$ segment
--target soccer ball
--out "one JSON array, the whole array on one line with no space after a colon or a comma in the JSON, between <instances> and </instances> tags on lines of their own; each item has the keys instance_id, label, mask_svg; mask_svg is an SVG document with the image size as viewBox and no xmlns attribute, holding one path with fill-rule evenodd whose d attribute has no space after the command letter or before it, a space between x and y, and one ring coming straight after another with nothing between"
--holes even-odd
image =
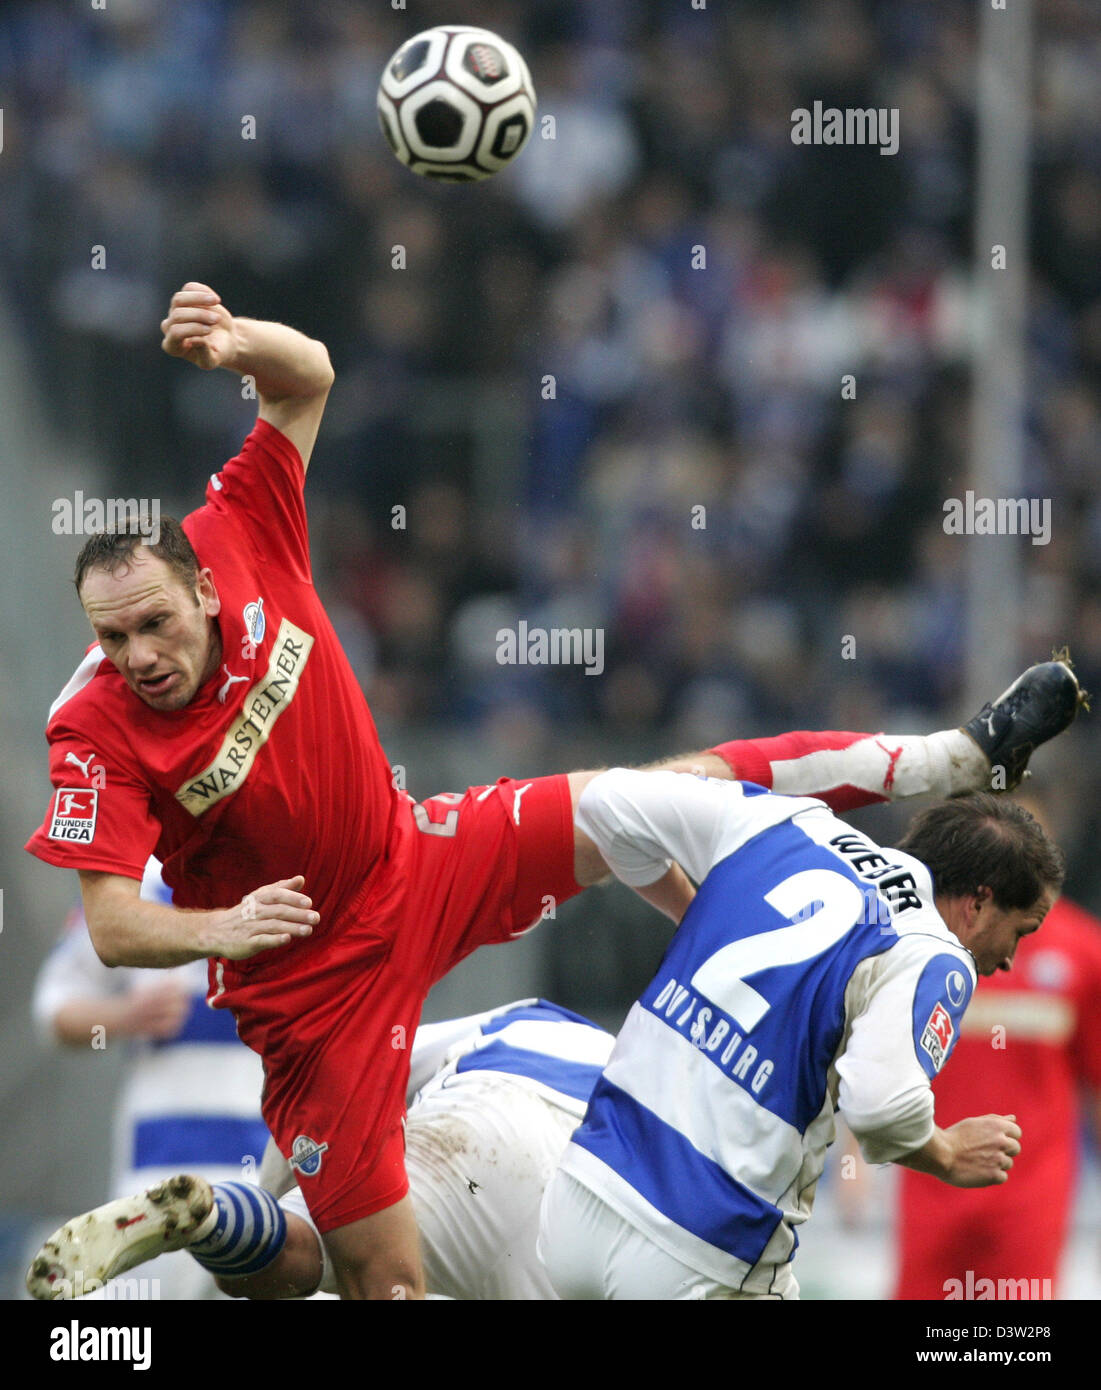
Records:
<instances>
[{"instance_id":1,"label":"soccer ball","mask_svg":"<svg viewBox=\"0 0 1101 1390\"><path fill-rule=\"evenodd\" d=\"M535 93L528 68L516 48L490 31L467 26L441 26L422 32L403 44L385 66L377 97L380 125L396 157L419 175L445 181L473 181L489 177L512 161L528 141L535 121Z\"/></svg>"}]
</instances>

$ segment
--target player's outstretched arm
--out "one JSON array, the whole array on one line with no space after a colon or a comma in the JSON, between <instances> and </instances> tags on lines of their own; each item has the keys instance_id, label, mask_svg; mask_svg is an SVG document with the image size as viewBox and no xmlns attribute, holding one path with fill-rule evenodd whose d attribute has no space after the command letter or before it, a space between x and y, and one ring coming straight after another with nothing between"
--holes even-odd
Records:
<instances>
[{"instance_id":1,"label":"player's outstretched arm","mask_svg":"<svg viewBox=\"0 0 1101 1390\"><path fill-rule=\"evenodd\" d=\"M920 1149L894 1160L901 1165L934 1176L951 1185L964 1188L974 1188L1002 1184L1008 1180L1014 1157L1020 1152L1021 1131L1013 1116L989 1115L964 1119L946 1130L935 1127L932 1136Z\"/></svg>"},{"instance_id":2,"label":"player's outstretched arm","mask_svg":"<svg viewBox=\"0 0 1101 1390\"><path fill-rule=\"evenodd\" d=\"M141 899L139 881L108 873L81 871L80 875L85 914L93 944L104 964L166 968L208 957L244 959L309 935L319 919L310 898L302 893L302 875L258 888L233 907L209 911L192 911L168 907Z\"/></svg>"},{"instance_id":3,"label":"player's outstretched arm","mask_svg":"<svg viewBox=\"0 0 1101 1390\"><path fill-rule=\"evenodd\" d=\"M295 446L307 468L334 375L325 345L285 325L232 316L213 289L198 282L187 282L173 297L166 317L161 324L163 350L170 355L180 357L207 371L220 366L253 379L260 404L259 416L286 435Z\"/></svg>"}]
</instances>

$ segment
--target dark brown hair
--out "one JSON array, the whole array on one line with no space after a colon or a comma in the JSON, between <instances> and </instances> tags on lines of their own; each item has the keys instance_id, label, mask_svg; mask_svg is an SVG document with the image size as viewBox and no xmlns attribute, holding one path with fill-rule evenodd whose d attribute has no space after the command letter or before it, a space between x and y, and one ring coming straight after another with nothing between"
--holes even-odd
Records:
<instances>
[{"instance_id":1,"label":"dark brown hair","mask_svg":"<svg viewBox=\"0 0 1101 1390\"><path fill-rule=\"evenodd\" d=\"M93 569L103 569L112 575L129 567L133 562L134 551L143 544L151 554L165 561L187 589L193 589L198 581L199 566L198 559L180 522L164 514L159 520L159 538L156 544L148 544L137 529L122 528L95 534L88 538L77 557L74 582L78 593L88 572Z\"/></svg>"},{"instance_id":2,"label":"dark brown hair","mask_svg":"<svg viewBox=\"0 0 1101 1390\"><path fill-rule=\"evenodd\" d=\"M971 895L984 885L991 890L996 907L1003 910L1030 908L1045 890L1059 890L1065 874L1065 861L1062 852L1028 811L1007 797L978 793L959 797L927 808L916 815L897 847L924 863L931 871L935 892L953 897Z\"/></svg>"}]
</instances>

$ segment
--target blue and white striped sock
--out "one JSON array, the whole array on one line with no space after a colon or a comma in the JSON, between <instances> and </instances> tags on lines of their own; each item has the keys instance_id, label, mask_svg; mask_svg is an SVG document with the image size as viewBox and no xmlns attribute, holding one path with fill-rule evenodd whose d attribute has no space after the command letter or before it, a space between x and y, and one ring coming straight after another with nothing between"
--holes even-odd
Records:
<instances>
[{"instance_id":1,"label":"blue and white striped sock","mask_svg":"<svg viewBox=\"0 0 1101 1390\"><path fill-rule=\"evenodd\" d=\"M210 1234L187 1248L200 1264L213 1273L233 1277L255 1273L268 1265L278 1256L285 1242L287 1227L285 1215L275 1198L265 1190L247 1183L229 1182L213 1185L215 1224Z\"/></svg>"}]
</instances>

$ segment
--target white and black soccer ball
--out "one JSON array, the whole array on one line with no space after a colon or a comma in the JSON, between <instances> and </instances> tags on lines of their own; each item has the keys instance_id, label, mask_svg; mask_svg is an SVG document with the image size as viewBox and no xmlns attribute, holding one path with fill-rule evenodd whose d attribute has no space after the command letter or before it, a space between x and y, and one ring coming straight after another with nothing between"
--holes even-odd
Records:
<instances>
[{"instance_id":1,"label":"white and black soccer ball","mask_svg":"<svg viewBox=\"0 0 1101 1390\"><path fill-rule=\"evenodd\" d=\"M535 120L535 94L528 67L515 47L488 30L465 26L441 26L419 33L401 46L385 66L378 91L378 110L381 127L397 158L419 175L446 181L472 181L487 178L510 163L529 140Z\"/></svg>"}]
</instances>

